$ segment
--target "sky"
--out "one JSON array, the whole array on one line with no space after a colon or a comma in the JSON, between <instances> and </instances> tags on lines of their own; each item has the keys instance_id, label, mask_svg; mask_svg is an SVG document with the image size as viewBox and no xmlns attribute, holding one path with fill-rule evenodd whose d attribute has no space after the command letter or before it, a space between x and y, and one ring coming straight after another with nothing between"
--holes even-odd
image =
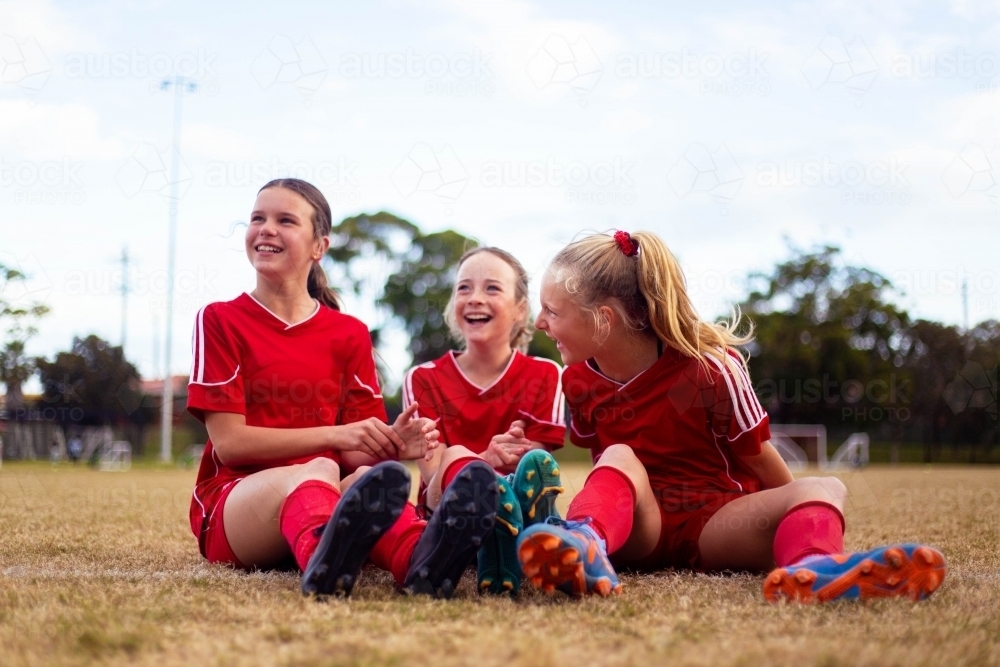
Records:
<instances>
[{"instance_id":1,"label":"sky","mask_svg":"<svg viewBox=\"0 0 1000 667\"><path fill-rule=\"evenodd\" d=\"M125 351L146 378L164 374L169 207L177 205L175 297L171 372L188 372L192 321L199 307L252 290L255 277L243 251L243 228L258 188L272 178L293 175L312 181L328 196L335 221L363 212L390 211L430 231L450 228L515 253L532 275L535 294L547 261L564 245L587 231L653 230L666 241L683 265L695 303L706 318L722 315L745 294L745 276L788 257L791 246L839 245L847 261L881 271L900 288L899 303L916 316L963 326L963 280L970 323L1000 317L1000 184L1000 1L779 3L417 2L328 3L60 2L0 2L0 261L31 276L2 296L16 302L44 301L52 309L28 347L33 355L51 355L92 332L118 345L122 336L121 255L129 253ZM408 361L401 332L388 336L389 383L398 383ZM369 299L349 299L347 309L373 327L386 322ZM174 178L174 119L180 94L180 133Z\"/></svg>"}]
</instances>

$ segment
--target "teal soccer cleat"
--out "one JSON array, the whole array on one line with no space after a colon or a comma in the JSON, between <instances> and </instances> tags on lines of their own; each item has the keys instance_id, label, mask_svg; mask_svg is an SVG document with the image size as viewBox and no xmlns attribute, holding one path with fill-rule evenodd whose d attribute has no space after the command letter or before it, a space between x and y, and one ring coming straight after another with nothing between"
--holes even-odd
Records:
<instances>
[{"instance_id":1,"label":"teal soccer cleat","mask_svg":"<svg viewBox=\"0 0 1000 667\"><path fill-rule=\"evenodd\" d=\"M532 450L523 456L513 476L513 489L521 508L525 527L543 523L550 517L560 518L554 502L556 497L563 492L558 464L550 452L543 450Z\"/></svg>"},{"instance_id":2,"label":"teal soccer cleat","mask_svg":"<svg viewBox=\"0 0 1000 667\"><path fill-rule=\"evenodd\" d=\"M505 594L517 595L520 587L521 572L517 557L516 549L517 539L523 527L522 513L509 477L498 476L499 499L495 525L492 532L485 540L478 553L477 566L477 578L480 593Z\"/></svg>"}]
</instances>

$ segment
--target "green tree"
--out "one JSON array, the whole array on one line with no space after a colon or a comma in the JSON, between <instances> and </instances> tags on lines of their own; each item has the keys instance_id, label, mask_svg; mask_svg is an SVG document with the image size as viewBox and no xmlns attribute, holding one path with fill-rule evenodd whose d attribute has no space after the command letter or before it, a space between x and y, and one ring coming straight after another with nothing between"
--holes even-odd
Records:
<instances>
[{"instance_id":1,"label":"green tree","mask_svg":"<svg viewBox=\"0 0 1000 667\"><path fill-rule=\"evenodd\" d=\"M3 330L3 341L0 350L0 383L4 383L6 390L6 406L8 410L20 410L24 405L21 386L33 375L35 368L34 360L25 353L26 342L37 333L36 321L49 312L49 308L43 304L35 302L25 303L18 303L10 297L16 285L24 283L26 276L19 271L0 264L0 324Z\"/></svg>"},{"instance_id":2,"label":"green tree","mask_svg":"<svg viewBox=\"0 0 1000 667\"><path fill-rule=\"evenodd\" d=\"M60 421L86 425L123 425L128 422L137 423L150 416L139 408L143 402L139 385L140 377L136 367L125 359L122 348L111 344L94 335L83 338L74 337L71 350L57 353L51 362L41 357L36 361L43 388L43 400L47 407L55 408Z\"/></svg>"},{"instance_id":3,"label":"green tree","mask_svg":"<svg viewBox=\"0 0 1000 667\"><path fill-rule=\"evenodd\" d=\"M756 324L756 338L749 347L751 356L749 364L758 394L776 423L811 422L852 430L868 420L873 408L879 408L880 421L904 408L910 409L913 388L900 369L910 346L908 314L890 301L897 294L889 280L873 270L843 264L837 247L826 246L807 251L792 248L793 256L770 272L750 275L751 292L741 307Z\"/></svg>"},{"instance_id":4,"label":"green tree","mask_svg":"<svg viewBox=\"0 0 1000 667\"><path fill-rule=\"evenodd\" d=\"M453 288L456 264L464 253L477 245L476 241L450 229L440 232L416 235L408 252L402 255L398 269L388 278L383 295L377 301L389 308L393 314L403 322L410 339L410 349L414 365L438 358L453 346L444 317L445 309Z\"/></svg>"}]
</instances>

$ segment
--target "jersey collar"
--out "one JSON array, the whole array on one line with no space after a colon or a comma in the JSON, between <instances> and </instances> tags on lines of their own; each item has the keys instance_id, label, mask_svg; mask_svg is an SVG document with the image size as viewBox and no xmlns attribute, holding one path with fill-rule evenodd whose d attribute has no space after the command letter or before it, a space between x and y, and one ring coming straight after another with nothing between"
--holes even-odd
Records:
<instances>
[{"instance_id":1,"label":"jersey collar","mask_svg":"<svg viewBox=\"0 0 1000 667\"><path fill-rule=\"evenodd\" d=\"M251 300L256 306L268 313L272 318L283 325L283 329L287 331L295 327L298 327L313 319L321 311L321 305L318 301L314 299L315 307L314 311L310 315L296 323L290 323L280 317L247 292L243 294Z\"/></svg>"},{"instance_id":2,"label":"jersey collar","mask_svg":"<svg viewBox=\"0 0 1000 667\"><path fill-rule=\"evenodd\" d=\"M514 350L508 363L502 372L491 384L486 387L482 387L473 382L463 371L457 361L457 353L453 350L449 350L448 356L461 378L471 386L478 390L480 397L502 381L507 375L514 363L516 358L521 354L518 350Z\"/></svg>"}]
</instances>

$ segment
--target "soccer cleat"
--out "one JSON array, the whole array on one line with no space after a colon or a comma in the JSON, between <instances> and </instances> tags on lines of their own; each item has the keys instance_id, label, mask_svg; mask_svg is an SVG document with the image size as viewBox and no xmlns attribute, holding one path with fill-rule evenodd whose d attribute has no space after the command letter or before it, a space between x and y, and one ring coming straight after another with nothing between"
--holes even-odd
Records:
<instances>
[{"instance_id":1,"label":"soccer cleat","mask_svg":"<svg viewBox=\"0 0 1000 667\"><path fill-rule=\"evenodd\" d=\"M550 517L560 518L555 503L556 496L563 492L558 464L550 452L538 449L530 451L521 458L513 477L513 487L522 511L525 527L543 523Z\"/></svg>"},{"instance_id":2,"label":"soccer cleat","mask_svg":"<svg viewBox=\"0 0 1000 667\"><path fill-rule=\"evenodd\" d=\"M568 521L552 518L548 522L527 527L518 541L518 556L524 576L535 586L548 593L560 590L573 597L596 593L604 597L621 593L622 587L614 570L607 557L605 543L589 525L589 519L584 521Z\"/></svg>"},{"instance_id":3,"label":"soccer cleat","mask_svg":"<svg viewBox=\"0 0 1000 667\"><path fill-rule=\"evenodd\" d=\"M408 500L410 489L410 475L406 468L398 462L382 462L365 473L343 494L327 524L322 529L322 537L308 563L301 580L302 594L319 596L336 595L349 596L359 573L376 543L398 520Z\"/></svg>"},{"instance_id":4,"label":"soccer cleat","mask_svg":"<svg viewBox=\"0 0 1000 667\"><path fill-rule=\"evenodd\" d=\"M505 594L517 595L520 586L521 572L517 557L516 546L517 538L523 528L522 513L508 476L497 478L499 495L496 522L493 529L478 552L477 565L477 580L480 593Z\"/></svg>"},{"instance_id":5,"label":"soccer cleat","mask_svg":"<svg viewBox=\"0 0 1000 667\"><path fill-rule=\"evenodd\" d=\"M825 602L840 599L865 599L887 597L907 597L914 601L925 599L939 587L945 576L947 569L944 556L932 547L914 544L903 544L876 548L869 551L843 554L810 556L793 565L773 570L765 580L763 591L765 597L770 603L785 599L806 603Z\"/></svg>"},{"instance_id":6,"label":"soccer cleat","mask_svg":"<svg viewBox=\"0 0 1000 667\"><path fill-rule=\"evenodd\" d=\"M406 591L441 598L451 598L463 573L494 528L498 504L498 481L495 471L485 461L474 461L465 466L445 490L441 502L430 519L414 550L403 586Z\"/></svg>"}]
</instances>

